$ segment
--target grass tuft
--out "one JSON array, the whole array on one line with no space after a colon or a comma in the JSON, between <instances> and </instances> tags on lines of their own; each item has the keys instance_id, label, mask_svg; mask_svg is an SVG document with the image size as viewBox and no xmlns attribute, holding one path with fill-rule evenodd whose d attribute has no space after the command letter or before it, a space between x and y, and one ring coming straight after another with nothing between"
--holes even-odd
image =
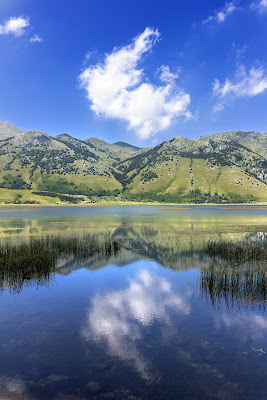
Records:
<instances>
[{"instance_id":1,"label":"grass tuft","mask_svg":"<svg viewBox=\"0 0 267 400\"><path fill-rule=\"evenodd\" d=\"M69 237L49 237L38 239L33 237L30 242L15 244L10 243L0 244L0 291L8 290L12 292L20 293L24 286L29 286L34 282L36 286L48 284L53 277L56 267L57 262L60 256L76 256L82 258L89 257L96 254L100 256L109 257L117 254L120 249L120 242L116 239L112 239L108 234L99 237L95 235L89 235Z\"/></svg>"},{"instance_id":2,"label":"grass tuft","mask_svg":"<svg viewBox=\"0 0 267 400\"><path fill-rule=\"evenodd\" d=\"M267 243L255 241L256 242L240 241L236 242L230 241L218 241L220 242L212 241L208 241L206 244L205 251L209 256L214 257L220 258L232 262L248 262L263 261L267 261Z\"/></svg>"}]
</instances>

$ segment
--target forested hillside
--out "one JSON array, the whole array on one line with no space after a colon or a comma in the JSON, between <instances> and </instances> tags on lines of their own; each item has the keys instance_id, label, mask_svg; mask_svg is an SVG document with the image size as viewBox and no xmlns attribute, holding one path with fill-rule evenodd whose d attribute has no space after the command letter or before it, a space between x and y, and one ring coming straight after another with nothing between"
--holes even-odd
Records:
<instances>
[{"instance_id":1,"label":"forested hillside","mask_svg":"<svg viewBox=\"0 0 267 400\"><path fill-rule=\"evenodd\" d=\"M153 148L140 148L121 142L111 144L93 137L83 141L64 134L53 137L41 132L33 131L24 132L10 123L0 123L0 185L1 189L0 202L30 203L37 202L41 203L70 202L75 203L97 201L101 198L120 200L203 203L207 202L222 203L263 202L267 201L266 185L267 181L267 145L267 135L256 132L225 132L204 136L191 140L179 136L164 142Z\"/></svg>"}]
</instances>

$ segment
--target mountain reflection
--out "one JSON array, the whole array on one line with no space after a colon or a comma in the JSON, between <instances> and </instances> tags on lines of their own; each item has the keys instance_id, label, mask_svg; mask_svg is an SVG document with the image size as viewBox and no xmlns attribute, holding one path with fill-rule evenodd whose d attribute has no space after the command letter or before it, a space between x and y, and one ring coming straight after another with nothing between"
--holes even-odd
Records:
<instances>
[{"instance_id":1,"label":"mountain reflection","mask_svg":"<svg viewBox=\"0 0 267 400\"><path fill-rule=\"evenodd\" d=\"M138 227L122 225L111 234L101 233L97 235L90 235L70 237L60 237L38 239L12 244L0 244L0 293L7 290L12 292L19 293L26 287L33 286L47 286L54 280L57 275L68 275L73 271L82 268L92 271L114 264L121 266L127 266L130 262L140 259L147 259L152 260L165 267L180 272L192 269L199 271L199 281L194 283L194 290L203 298L209 301L215 307L227 306L230 311L234 307L240 307L265 309L267 302L267 280L266 265L257 263L244 263L240 265L234 265L209 257L204 251L204 243L211 238L201 235L193 237L189 235L177 236L173 231L142 226ZM249 234L245 238L250 241L266 242L266 235L263 231L255 234ZM149 314L144 316L146 320L150 314L157 318L157 312L160 312L160 301L155 306L155 310L151 309L153 301L149 308L145 308ZM145 312L142 308L144 298L140 298L138 306L139 313ZM138 277L138 287L144 287L144 278ZM133 295L135 287L132 282L131 289ZM136 319L142 320L141 316L134 314ZM149 293L153 293L152 286ZM161 291L162 286L158 286Z\"/></svg>"},{"instance_id":2,"label":"mountain reflection","mask_svg":"<svg viewBox=\"0 0 267 400\"><path fill-rule=\"evenodd\" d=\"M175 311L186 315L190 315L190 306L185 298L174 292L170 282L166 279L147 269L143 268L134 278L129 280L127 288L121 290L109 291L104 295L97 294L93 299L91 307L88 312L86 323L82 330L82 335L84 339L88 341L105 342L108 348L109 354L118 357L132 365L135 369L145 380L150 381L160 378L150 362L142 353L138 345L141 341L145 332L145 328L153 324L160 324L163 329L167 327L171 335L171 312Z\"/></svg>"}]
</instances>

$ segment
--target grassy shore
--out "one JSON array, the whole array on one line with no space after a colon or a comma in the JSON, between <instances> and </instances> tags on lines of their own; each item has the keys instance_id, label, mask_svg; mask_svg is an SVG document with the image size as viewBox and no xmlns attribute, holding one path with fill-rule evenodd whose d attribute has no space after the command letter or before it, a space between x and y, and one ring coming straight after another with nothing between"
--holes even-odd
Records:
<instances>
[{"instance_id":1,"label":"grassy shore","mask_svg":"<svg viewBox=\"0 0 267 400\"><path fill-rule=\"evenodd\" d=\"M101 207L124 206L149 206L164 207L165 210L167 206L169 209L173 209L176 207L195 207L200 206L211 207L226 207L228 208L232 206L246 207L250 208L255 207L267 208L267 203L260 202L250 203L202 203L198 204L192 203L172 203L150 202L124 201L100 201L95 203L84 203L82 202L77 204L61 203L51 203L28 204L21 204L11 203L7 204L3 203L0 203L0 207L8 208L12 206L21 207L65 207Z\"/></svg>"},{"instance_id":2,"label":"grassy shore","mask_svg":"<svg viewBox=\"0 0 267 400\"><path fill-rule=\"evenodd\" d=\"M31 190L13 190L0 188L0 206L32 206L36 207L49 206L67 206L84 207L91 206L89 207L104 206L168 206L197 206L201 205L206 206L230 206L234 205L243 206L267 206L267 202L241 203L203 203L199 204L193 203L164 203L156 201L124 201L115 199L95 198L95 202L90 202L91 200L85 196L80 196L85 200L75 204L61 201L60 197L55 197L43 196L39 194L33 194ZM71 199L77 199L79 196L66 195Z\"/></svg>"}]
</instances>

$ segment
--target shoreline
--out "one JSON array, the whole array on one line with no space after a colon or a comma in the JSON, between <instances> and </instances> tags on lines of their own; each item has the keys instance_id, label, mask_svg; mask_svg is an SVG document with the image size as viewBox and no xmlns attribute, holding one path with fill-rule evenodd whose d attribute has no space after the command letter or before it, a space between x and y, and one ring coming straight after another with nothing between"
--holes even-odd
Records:
<instances>
[{"instance_id":1,"label":"shoreline","mask_svg":"<svg viewBox=\"0 0 267 400\"><path fill-rule=\"evenodd\" d=\"M220 203L197 203L199 204L191 203L171 203L149 202L129 202L110 201L108 202L104 202L81 204L69 204L65 203L59 204L40 204L17 204L13 203L7 204L0 204L0 208L17 207L37 208L42 207L95 207L103 207L126 206L139 206L170 207L173 209L174 207L178 207L182 209L184 207L199 207L197 206L206 207L223 207L228 208L234 206L235 208L238 207L244 208L245 207L252 208L259 207L263 209L267 208L267 203L257 202L259 203L226 203L228 204Z\"/></svg>"}]
</instances>

